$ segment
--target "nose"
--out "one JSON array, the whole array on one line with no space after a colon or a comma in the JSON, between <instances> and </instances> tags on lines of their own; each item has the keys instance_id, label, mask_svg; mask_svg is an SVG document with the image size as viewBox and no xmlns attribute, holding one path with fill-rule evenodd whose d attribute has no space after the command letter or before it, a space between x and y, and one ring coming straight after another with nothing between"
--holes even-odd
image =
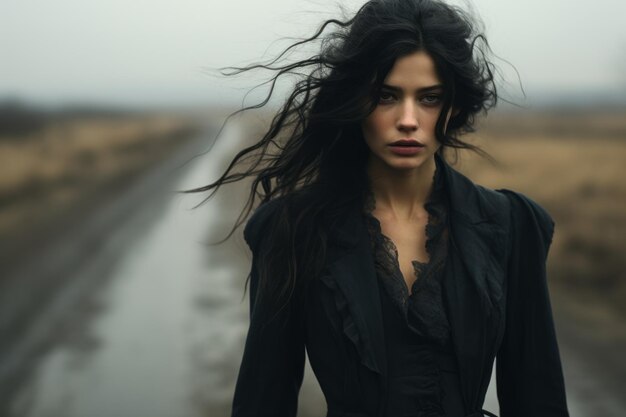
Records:
<instances>
[{"instance_id":1,"label":"nose","mask_svg":"<svg viewBox=\"0 0 626 417\"><path fill-rule=\"evenodd\" d=\"M417 111L416 105L412 99L403 101L399 110L400 111L399 116L397 122L397 126L398 130L405 132L409 132L417 130L419 126L417 118L416 109Z\"/></svg>"}]
</instances>

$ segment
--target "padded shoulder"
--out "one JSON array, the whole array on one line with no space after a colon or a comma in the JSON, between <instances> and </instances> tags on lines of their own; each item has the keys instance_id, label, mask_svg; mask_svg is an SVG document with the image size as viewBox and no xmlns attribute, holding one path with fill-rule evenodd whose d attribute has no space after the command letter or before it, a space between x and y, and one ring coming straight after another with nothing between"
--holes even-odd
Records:
<instances>
[{"instance_id":1,"label":"padded shoulder","mask_svg":"<svg viewBox=\"0 0 626 417\"><path fill-rule=\"evenodd\" d=\"M280 211L285 202L284 199L280 197L262 204L256 209L248 220L244 228L243 234L244 238L250 249L254 251L266 230L271 225L272 221Z\"/></svg>"},{"instance_id":2,"label":"padded shoulder","mask_svg":"<svg viewBox=\"0 0 626 417\"><path fill-rule=\"evenodd\" d=\"M507 214L510 213L510 206L511 204L507 196L500 192L502 190L493 190L477 184L475 186L480 196L481 204L491 216L496 216L498 219L500 224L508 224L509 219Z\"/></svg>"},{"instance_id":3,"label":"padded shoulder","mask_svg":"<svg viewBox=\"0 0 626 417\"><path fill-rule=\"evenodd\" d=\"M521 193L506 189L501 189L496 191L507 197L511 203L511 217L515 228L526 233L532 231L538 233L544 245L546 253L551 243L554 232L555 223L549 213L541 206L529 197Z\"/></svg>"}]
</instances>

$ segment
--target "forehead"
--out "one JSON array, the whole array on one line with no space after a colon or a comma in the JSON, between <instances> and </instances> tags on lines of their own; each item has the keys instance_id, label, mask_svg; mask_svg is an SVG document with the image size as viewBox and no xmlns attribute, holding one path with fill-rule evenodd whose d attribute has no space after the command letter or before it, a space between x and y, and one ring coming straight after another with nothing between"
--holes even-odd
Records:
<instances>
[{"instance_id":1,"label":"forehead","mask_svg":"<svg viewBox=\"0 0 626 417\"><path fill-rule=\"evenodd\" d=\"M385 84L398 87L405 89L418 89L443 83L438 75L434 60L425 52L419 51L399 58L395 61L394 65L385 79Z\"/></svg>"}]
</instances>

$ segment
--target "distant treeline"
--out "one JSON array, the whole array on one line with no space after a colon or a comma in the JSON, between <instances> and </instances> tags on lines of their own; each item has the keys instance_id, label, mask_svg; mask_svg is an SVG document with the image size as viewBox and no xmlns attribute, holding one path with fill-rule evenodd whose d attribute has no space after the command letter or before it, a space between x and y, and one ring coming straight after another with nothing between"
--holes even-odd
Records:
<instances>
[{"instance_id":1,"label":"distant treeline","mask_svg":"<svg viewBox=\"0 0 626 417\"><path fill-rule=\"evenodd\" d=\"M87 106L80 105L60 107L52 109L30 105L19 100L11 99L0 100L0 138L5 139L15 138L39 131L51 122L70 119L95 117L104 118L120 118L139 113L138 111L131 111L127 109Z\"/></svg>"}]
</instances>

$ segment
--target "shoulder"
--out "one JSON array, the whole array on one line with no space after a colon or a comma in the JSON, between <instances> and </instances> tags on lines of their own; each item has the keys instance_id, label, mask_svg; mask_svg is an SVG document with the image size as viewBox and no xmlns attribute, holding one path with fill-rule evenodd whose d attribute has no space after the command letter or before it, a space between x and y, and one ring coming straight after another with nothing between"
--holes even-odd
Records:
<instances>
[{"instance_id":1,"label":"shoulder","mask_svg":"<svg viewBox=\"0 0 626 417\"><path fill-rule=\"evenodd\" d=\"M445 164L452 203L454 215L471 223L475 224L487 222L496 225L498 230L507 235L512 249L521 248L536 247L547 254L547 250L551 243L554 230L554 222L551 216L542 206L526 195L509 189L491 189L475 183L464 175Z\"/></svg>"},{"instance_id":2,"label":"shoulder","mask_svg":"<svg viewBox=\"0 0 626 417\"><path fill-rule=\"evenodd\" d=\"M303 190L298 190L287 195L277 197L261 204L252 214L245 225L243 233L245 241L252 250L256 249L262 239L271 231L277 231L280 222L287 219L289 222L293 222L294 218L308 205L310 205L310 198L309 193ZM285 233L284 227L279 228ZM276 237L276 232L273 236Z\"/></svg>"},{"instance_id":3,"label":"shoulder","mask_svg":"<svg viewBox=\"0 0 626 417\"><path fill-rule=\"evenodd\" d=\"M511 211L511 202L507 195L500 190L494 190L478 184L474 184L475 189L480 198L481 205L485 208L487 212L496 213L504 217Z\"/></svg>"},{"instance_id":4,"label":"shoulder","mask_svg":"<svg viewBox=\"0 0 626 417\"><path fill-rule=\"evenodd\" d=\"M506 195L476 183L462 173L458 171L444 161L441 161L440 165L445 172L446 187L449 191L451 208L456 216L463 219L472 224L487 221L495 223L500 225L504 228L508 228L509 218L508 214L510 210L510 202Z\"/></svg>"},{"instance_id":5,"label":"shoulder","mask_svg":"<svg viewBox=\"0 0 626 417\"><path fill-rule=\"evenodd\" d=\"M448 184L452 198L453 208L455 214L472 222L489 221L498 224L506 230L510 230L515 227L534 227L539 231L547 242L551 240L554 228L554 223L551 216L543 207L526 195L509 189L492 189L473 182L472 180L450 167L446 163Z\"/></svg>"},{"instance_id":6,"label":"shoulder","mask_svg":"<svg viewBox=\"0 0 626 417\"><path fill-rule=\"evenodd\" d=\"M545 208L529 197L521 193L507 189L499 189L494 191L507 198L510 205L510 211L511 225L513 232L522 239L528 240L529 245L534 239L536 243L542 243L546 252L552 241L555 225L554 221L552 217Z\"/></svg>"},{"instance_id":7,"label":"shoulder","mask_svg":"<svg viewBox=\"0 0 626 417\"><path fill-rule=\"evenodd\" d=\"M251 249L255 250L262 237L275 220L285 209L286 202L284 197L279 197L263 203L255 210L248 220L244 228L243 235L246 242Z\"/></svg>"},{"instance_id":8,"label":"shoulder","mask_svg":"<svg viewBox=\"0 0 626 417\"><path fill-rule=\"evenodd\" d=\"M496 216L503 217L509 217L512 226L516 225L521 226L535 226L540 229L542 233L551 237L554 229L554 222L551 216L545 208L531 198L520 192L508 189L491 189L474 183L481 204L486 210Z\"/></svg>"}]
</instances>

